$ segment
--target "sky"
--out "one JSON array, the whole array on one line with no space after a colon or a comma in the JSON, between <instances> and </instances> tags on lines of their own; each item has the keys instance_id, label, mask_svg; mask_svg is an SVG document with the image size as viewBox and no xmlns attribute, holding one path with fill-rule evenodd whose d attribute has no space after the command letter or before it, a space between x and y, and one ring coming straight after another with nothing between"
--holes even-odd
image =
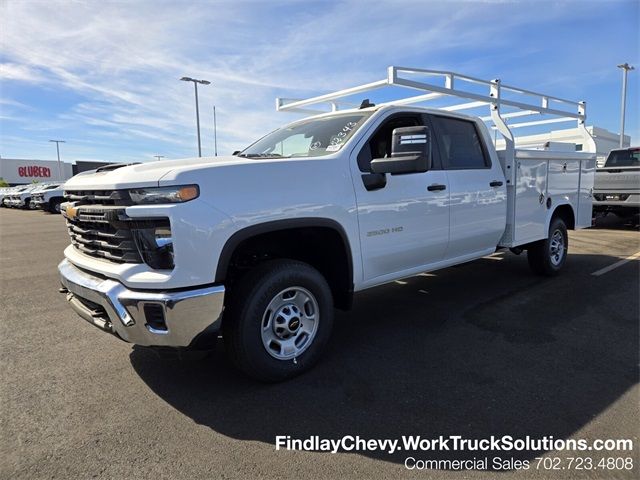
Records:
<instances>
[{"instance_id":1,"label":"sky","mask_svg":"<svg viewBox=\"0 0 640 480\"><path fill-rule=\"evenodd\" d=\"M55 145L47 140L60 138L62 160L153 161L155 155L178 159L197 155L193 84L179 81L183 76L209 80L211 85L199 87L202 148L205 157L214 154L213 105L217 114L218 153L222 155L243 148L261 136L301 115L275 111L275 97L304 98L385 78L388 65L453 71L485 79L500 78L504 83L560 97L587 102L587 123L619 133L622 73L615 65L626 62L640 68L640 0L622 1L400 1L157 1L0 0L0 158L56 159ZM639 70L629 72L626 130L634 144L640 143ZM376 92L366 95L376 101Z\"/></svg>"}]
</instances>

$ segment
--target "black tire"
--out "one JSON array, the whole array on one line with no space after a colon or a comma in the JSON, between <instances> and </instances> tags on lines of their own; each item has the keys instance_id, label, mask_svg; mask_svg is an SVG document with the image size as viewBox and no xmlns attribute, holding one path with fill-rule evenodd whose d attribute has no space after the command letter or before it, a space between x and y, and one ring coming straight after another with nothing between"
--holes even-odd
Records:
<instances>
[{"instance_id":1,"label":"black tire","mask_svg":"<svg viewBox=\"0 0 640 480\"><path fill-rule=\"evenodd\" d=\"M527 255L529 265L532 271L538 275L551 276L557 275L564 265L567 259L568 243L568 237L566 223L559 217L553 217L550 224L548 238L534 243L528 248ZM556 242L561 240L561 246Z\"/></svg>"},{"instance_id":2,"label":"black tire","mask_svg":"<svg viewBox=\"0 0 640 480\"><path fill-rule=\"evenodd\" d=\"M50 200L49 204L48 211L53 214L61 214L60 207L62 200L58 198L55 198Z\"/></svg>"},{"instance_id":3,"label":"black tire","mask_svg":"<svg viewBox=\"0 0 640 480\"><path fill-rule=\"evenodd\" d=\"M299 375L314 366L320 358L331 333L333 321L333 304L331 291L325 278L315 269L309 265L298 261L288 260L272 260L259 265L238 280L230 293L223 320L223 338L226 352L234 365L246 374L258 380L266 382L277 382ZM279 298L278 294L292 287L300 287L311 294L317 305L317 326L315 332L299 355L291 359L279 359L274 357L263 343L263 327L268 316L267 307ZM302 319L298 318L298 328L303 325ZM272 320L273 326L274 330L276 321Z\"/></svg>"}]
</instances>

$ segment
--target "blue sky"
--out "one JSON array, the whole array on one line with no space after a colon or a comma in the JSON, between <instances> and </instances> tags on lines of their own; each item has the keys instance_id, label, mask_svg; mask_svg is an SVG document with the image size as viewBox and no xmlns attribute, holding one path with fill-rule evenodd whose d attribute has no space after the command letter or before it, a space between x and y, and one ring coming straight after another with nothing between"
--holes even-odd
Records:
<instances>
[{"instance_id":1,"label":"blue sky","mask_svg":"<svg viewBox=\"0 0 640 480\"><path fill-rule=\"evenodd\" d=\"M67 160L149 161L156 153L172 159L196 155L193 85L177 80L184 75L211 80L213 85L199 89L204 156L213 154L213 104L218 112L218 150L221 155L246 146L259 136L297 117L293 113L275 113L275 97L306 97L384 78L387 65L449 70L488 79L499 77L506 83L570 99L588 101L588 123L619 132L621 71L615 66L626 61L640 68L640 1L586 1L569 2L533 1L319 1L148 2L0 0L0 157L55 159L55 147L48 139L65 139L61 155ZM639 70L630 73L626 130L635 145L640 143Z\"/></svg>"}]
</instances>

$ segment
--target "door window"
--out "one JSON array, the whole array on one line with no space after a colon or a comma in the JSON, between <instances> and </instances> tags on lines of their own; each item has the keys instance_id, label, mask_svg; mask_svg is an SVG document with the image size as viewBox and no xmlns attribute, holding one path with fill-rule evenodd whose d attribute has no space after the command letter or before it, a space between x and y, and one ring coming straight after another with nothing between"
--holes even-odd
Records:
<instances>
[{"instance_id":1,"label":"door window","mask_svg":"<svg viewBox=\"0 0 640 480\"><path fill-rule=\"evenodd\" d=\"M373 159L389 157L391 155L392 135L393 130L398 128L424 125L423 124L420 114L412 115L400 114L402 115L393 115L382 123L361 150L358 155L357 160L360 171L365 172L371 172L370 164Z\"/></svg>"},{"instance_id":2,"label":"door window","mask_svg":"<svg viewBox=\"0 0 640 480\"><path fill-rule=\"evenodd\" d=\"M433 115L431 119L440 148L440 154L444 168L449 170L464 169L471 169L490 168L490 163L489 159L474 123L470 121L454 118L444 117Z\"/></svg>"}]
</instances>

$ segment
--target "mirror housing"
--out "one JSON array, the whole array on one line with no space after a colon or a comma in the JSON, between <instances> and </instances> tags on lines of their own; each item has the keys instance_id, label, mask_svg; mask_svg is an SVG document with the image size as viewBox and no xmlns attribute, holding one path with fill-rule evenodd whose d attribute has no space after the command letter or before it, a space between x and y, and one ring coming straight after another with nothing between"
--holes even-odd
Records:
<instances>
[{"instance_id":1,"label":"mirror housing","mask_svg":"<svg viewBox=\"0 0 640 480\"><path fill-rule=\"evenodd\" d=\"M405 174L426 172L431 168L432 150L431 134L429 128L424 126L409 127L397 128L393 130L392 135L391 157L374 159L371 163L371 172L376 173Z\"/></svg>"}]
</instances>

